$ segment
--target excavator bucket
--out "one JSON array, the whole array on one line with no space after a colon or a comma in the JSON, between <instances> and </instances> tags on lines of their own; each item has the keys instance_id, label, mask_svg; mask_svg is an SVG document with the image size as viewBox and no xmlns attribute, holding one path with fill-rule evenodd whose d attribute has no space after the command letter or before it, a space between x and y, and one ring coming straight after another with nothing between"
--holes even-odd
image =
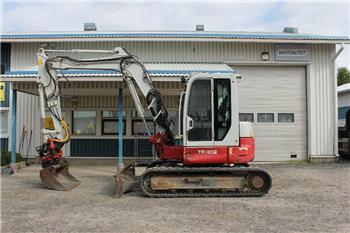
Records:
<instances>
[{"instance_id":1,"label":"excavator bucket","mask_svg":"<svg viewBox=\"0 0 350 233\"><path fill-rule=\"evenodd\" d=\"M59 191L67 191L72 189L79 185L80 185L81 182L69 173L69 165L67 161L63 159L56 165L53 165L49 167L45 168L40 171L40 177L45 186L51 189Z\"/></svg>"},{"instance_id":2,"label":"excavator bucket","mask_svg":"<svg viewBox=\"0 0 350 233\"><path fill-rule=\"evenodd\" d=\"M122 169L118 169L114 177L116 184L116 190L115 197L122 197L123 194L129 192L139 189L141 177L140 176L136 176L135 171L135 165L131 164Z\"/></svg>"}]
</instances>

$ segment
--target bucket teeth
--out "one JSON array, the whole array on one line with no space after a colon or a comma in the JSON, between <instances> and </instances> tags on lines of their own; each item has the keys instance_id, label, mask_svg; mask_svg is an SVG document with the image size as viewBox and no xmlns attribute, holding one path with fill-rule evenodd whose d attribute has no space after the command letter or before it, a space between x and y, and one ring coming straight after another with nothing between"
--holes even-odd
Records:
<instances>
[{"instance_id":1,"label":"bucket teeth","mask_svg":"<svg viewBox=\"0 0 350 233\"><path fill-rule=\"evenodd\" d=\"M140 185L140 177L135 175L135 165L131 164L122 169L118 169L114 177L116 184L116 190L115 197L122 197L123 194L129 192L139 189Z\"/></svg>"},{"instance_id":2,"label":"bucket teeth","mask_svg":"<svg viewBox=\"0 0 350 233\"><path fill-rule=\"evenodd\" d=\"M55 165L45 168L40 171L40 177L45 186L51 189L59 191L67 191L72 189L79 185L80 185L81 182L69 173L69 166L68 162L64 159L63 159L56 165Z\"/></svg>"}]
</instances>

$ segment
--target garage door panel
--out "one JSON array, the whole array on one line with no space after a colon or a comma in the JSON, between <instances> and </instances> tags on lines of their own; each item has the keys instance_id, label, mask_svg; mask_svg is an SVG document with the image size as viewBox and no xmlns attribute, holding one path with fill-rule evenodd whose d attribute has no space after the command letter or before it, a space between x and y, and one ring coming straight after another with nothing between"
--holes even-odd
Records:
<instances>
[{"instance_id":1,"label":"garage door panel","mask_svg":"<svg viewBox=\"0 0 350 233\"><path fill-rule=\"evenodd\" d=\"M256 139L256 161L275 161L298 160L305 160L307 156L306 97L306 90L305 67L276 67L243 66L239 67L233 67L243 76L238 85L239 113L254 113L254 121L253 126ZM257 117L258 113L274 113L274 123L267 123L257 122ZM294 122L283 123L278 121L278 113L294 113ZM297 155L297 158L291 158L291 155Z\"/></svg>"}]
</instances>

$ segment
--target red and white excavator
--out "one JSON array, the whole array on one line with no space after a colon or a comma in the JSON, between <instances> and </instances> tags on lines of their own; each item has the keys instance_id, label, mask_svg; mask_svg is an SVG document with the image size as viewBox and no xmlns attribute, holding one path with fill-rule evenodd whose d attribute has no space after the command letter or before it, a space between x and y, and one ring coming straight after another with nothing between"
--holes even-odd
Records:
<instances>
[{"instance_id":1,"label":"red and white excavator","mask_svg":"<svg viewBox=\"0 0 350 233\"><path fill-rule=\"evenodd\" d=\"M70 190L81 183L68 172L68 162L62 158L62 148L70 139L69 127L62 117L60 102L60 95L58 77L57 72L64 74L65 70L73 69L110 70L120 72L129 89L139 115L143 120L148 130L144 114L144 109L137 93L136 85L146 100L148 109L153 117L158 132L153 135L149 131L149 142L154 144L158 159L149 165L141 176L135 176L135 168L133 164L117 171L115 178L118 197L138 186L148 197L164 197L261 196L267 193L271 187L271 179L268 173L261 169L249 167L248 163L254 159L255 151L255 145L252 127L249 122L239 122L237 91L237 80L238 74L200 73L194 74L185 80L186 84L185 90L181 94L179 104L179 124L182 143L175 144L174 127L162 102L161 94L154 86L143 63L135 56L130 54L123 48L118 47L113 50L51 50L39 49L37 57L39 75L37 79L41 110L41 118L45 119L45 109L49 110L55 129L42 128L44 143L37 148L43 168L40 172L41 179L48 188L59 190ZM59 55L49 56L53 54L76 54L80 56L97 53L106 56L90 59L78 59L68 56Z\"/></svg>"}]
</instances>

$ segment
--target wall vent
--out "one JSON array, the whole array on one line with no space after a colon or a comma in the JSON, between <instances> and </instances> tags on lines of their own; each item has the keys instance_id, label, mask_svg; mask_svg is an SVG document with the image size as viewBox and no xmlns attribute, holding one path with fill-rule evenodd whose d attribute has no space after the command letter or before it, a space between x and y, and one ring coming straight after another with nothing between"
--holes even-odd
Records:
<instances>
[{"instance_id":1,"label":"wall vent","mask_svg":"<svg viewBox=\"0 0 350 233\"><path fill-rule=\"evenodd\" d=\"M94 24L96 23L84 23L84 31L96 31L97 29L96 25Z\"/></svg>"},{"instance_id":2,"label":"wall vent","mask_svg":"<svg viewBox=\"0 0 350 233\"><path fill-rule=\"evenodd\" d=\"M201 25L196 25L196 31L204 31L204 25L200 24Z\"/></svg>"},{"instance_id":3,"label":"wall vent","mask_svg":"<svg viewBox=\"0 0 350 233\"><path fill-rule=\"evenodd\" d=\"M283 32L286 33L290 33L297 34L298 32L298 28L296 27L284 27Z\"/></svg>"}]
</instances>

